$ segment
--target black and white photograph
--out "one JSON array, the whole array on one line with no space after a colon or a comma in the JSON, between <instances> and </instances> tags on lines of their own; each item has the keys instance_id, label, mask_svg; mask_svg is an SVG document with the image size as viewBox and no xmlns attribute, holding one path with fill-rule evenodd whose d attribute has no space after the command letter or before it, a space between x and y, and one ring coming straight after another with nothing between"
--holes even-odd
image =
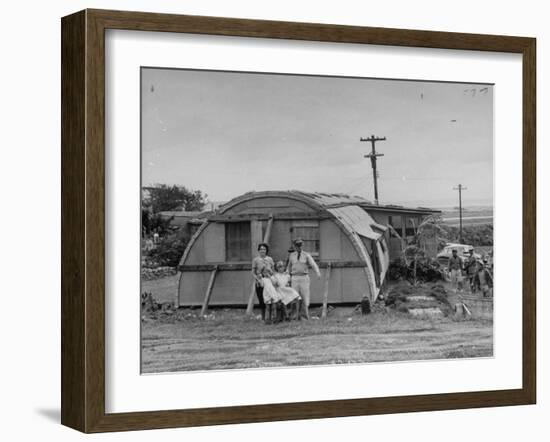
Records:
<instances>
[{"instance_id":1,"label":"black and white photograph","mask_svg":"<svg viewBox=\"0 0 550 442\"><path fill-rule=\"evenodd\" d=\"M258 369L493 357L493 312L495 264L493 258L493 214L494 84L433 81L141 67L141 374L238 369Z\"/></svg>"}]
</instances>

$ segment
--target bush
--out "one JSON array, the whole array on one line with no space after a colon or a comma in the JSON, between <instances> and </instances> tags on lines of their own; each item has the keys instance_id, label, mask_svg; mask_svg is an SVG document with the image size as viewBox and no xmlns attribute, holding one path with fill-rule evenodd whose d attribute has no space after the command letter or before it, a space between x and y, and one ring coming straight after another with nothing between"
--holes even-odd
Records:
<instances>
[{"instance_id":1,"label":"bush","mask_svg":"<svg viewBox=\"0 0 550 442\"><path fill-rule=\"evenodd\" d=\"M463 226L463 243L471 245L475 247L478 246L493 246L493 224L482 224L484 225ZM459 233L459 229L458 227L442 225L442 229L446 232L446 236L449 242L460 242Z\"/></svg>"},{"instance_id":2,"label":"bush","mask_svg":"<svg viewBox=\"0 0 550 442\"><path fill-rule=\"evenodd\" d=\"M442 276L439 263L435 260L427 257L423 257L416 260L416 282L434 282L442 279ZM406 280L414 282L415 277L414 260L411 260L408 265L406 260L402 258L398 258L391 262L388 271L388 279L393 281Z\"/></svg>"},{"instance_id":3,"label":"bush","mask_svg":"<svg viewBox=\"0 0 550 442\"><path fill-rule=\"evenodd\" d=\"M144 233L148 235L156 231L159 235L164 235L170 231L170 224L174 217L168 219L164 219L160 214L152 214L146 210L142 209L142 228Z\"/></svg>"},{"instance_id":4,"label":"bush","mask_svg":"<svg viewBox=\"0 0 550 442\"><path fill-rule=\"evenodd\" d=\"M148 259L153 262L155 266L162 266L175 267L178 265L187 245L188 241L186 238L177 238L176 235L169 235L162 238L155 248L148 252Z\"/></svg>"},{"instance_id":5,"label":"bush","mask_svg":"<svg viewBox=\"0 0 550 442\"><path fill-rule=\"evenodd\" d=\"M406 279L408 270L405 262L403 258L398 258L392 261L391 260L388 270L388 279L394 281L398 281L404 279Z\"/></svg>"},{"instance_id":6,"label":"bush","mask_svg":"<svg viewBox=\"0 0 550 442\"><path fill-rule=\"evenodd\" d=\"M425 258L418 261L416 267L416 276L417 280L424 282L431 282L441 280L442 276L440 268L440 264L435 260L430 258ZM412 274L412 266L415 264L411 262L410 271Z\"/></svg>"},{"instance_id":7,"label":"bush","mask_svg":"<svg viewBox=\"0 0 550 442\"><path fill-rule=\"evenodd\" d=\"M412 293L411 291L407 291L402 288L399 290L394 290L392 291L386 296L385 303L386 306L395 306L399 304L403 303L407 301L407 296L411 294Z\"/></svg>"}]
</instances>

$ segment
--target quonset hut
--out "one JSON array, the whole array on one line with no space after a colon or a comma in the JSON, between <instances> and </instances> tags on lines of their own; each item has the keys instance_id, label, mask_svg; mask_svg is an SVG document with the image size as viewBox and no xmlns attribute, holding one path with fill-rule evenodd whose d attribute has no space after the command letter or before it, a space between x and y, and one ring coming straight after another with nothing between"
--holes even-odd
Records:
<instances>
[{"instance_id":1,"label":"quonset hut","mask_svg":"<svg viewBox=\"0 0 550 442\"><path fill-rule=\"evenodd\" d=\"M369 213L375 212L386 222L393 212L407 210L409 215L420 218L435 211L420 209L412 212L399 206L374 206L361 197L338 194L310 193L298 191L266 191L247 193L232 200L207 217L191 239L179 263L180 278L176 302L177 306L216 305L250 305L255 301L251 271L251 260L256 255L258 243L265 242L270 246L269 254L276 261L286 261L294 239L303 238L305 251L311 254L321 269L322 278L311 277L311 304L323 302L324 292L328 293L328 303L356 303L366 296L371 302L375 300L385 279L390 260L390 229L385 225L378 223Z\"/></svg>"}]
</instances>

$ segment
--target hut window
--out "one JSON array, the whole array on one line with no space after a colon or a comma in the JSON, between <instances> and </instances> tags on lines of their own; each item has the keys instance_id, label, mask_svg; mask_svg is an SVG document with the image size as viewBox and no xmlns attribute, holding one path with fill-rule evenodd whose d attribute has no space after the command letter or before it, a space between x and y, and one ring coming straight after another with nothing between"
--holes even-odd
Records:
<instances>
[{"instance_id":1,"label":"hut window","mask_svg":"<svg viewBox=\"0 0 550 442\"><path fill-rule=\"evenodd\" d=\"M418 218L414 217L407 217L409 218L404 218L406 222L405 231L405 236L414 236L416 233L416 229L419 225Z\"/></svg>"},{"instance_id":2,"label":"hut window","mask_svg":"<svg viewBox=\"0 0 550 442\"><path fill-rule=\"evenodd\" d=\"M389 225L390 225L399 232L400 232L402 225L402 217L399 215L391 215L388 217L388 221Z\"/></svg>"},{"instance_id":3,"label":"hut window","mask_svg":"<svg viewBox=\"0 0 550 442\"><path fill-rule=\"evenodd\" d=\"M250 222L231 222L225 224L226 254L226 261L251 261L251 237Z\"/></svg>"},{"instance_id":4,"label":"hut window","mask_svg":"<svg viewBox=\"0 0 550 442\"><path fill-rule=\"evenodd\" d=\"M292 243L296 238L301 238L303 241L303 250L309 253L313 256L318 256L320 247L319 234L319 222L295 222L291 228L291 237Z\"/></svg>"}]
</instances>

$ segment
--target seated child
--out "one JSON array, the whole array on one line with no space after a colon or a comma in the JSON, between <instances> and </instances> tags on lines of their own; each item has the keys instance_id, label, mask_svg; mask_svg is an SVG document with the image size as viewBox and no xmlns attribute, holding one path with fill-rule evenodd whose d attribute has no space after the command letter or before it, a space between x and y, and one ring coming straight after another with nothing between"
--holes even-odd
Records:
<instances>
[{"instance_id":1,"label":"seated child","mask_svg":"<svg viewBox=\"0 0 550 442\"><path fill-rule=\"evenodd\" d=\"M266 317L266 322L271 322L272 316L273 306L278 304L281 300L280 296L273 284L272 278L273 274L268 268L263 268L261 275L261 283L263 287L263 298L268 310L268 317Z\"/></svg>"},{"instance_id":2,"label":"seated child","mask_svg":"<svg viewBox=\"0 0 550 442\"><path fill-rule=\"evenodd\" d=\"M282 305L285 319L289 319L287 307L289 305L296 307L296 317L299 313L299 305L301 298L297 291L290 287L290 275L284 271L285 267L283 261L278 261L276 265L276 272L271 279L275 288L279 295Z\"/></svg>"}]
</instances>

